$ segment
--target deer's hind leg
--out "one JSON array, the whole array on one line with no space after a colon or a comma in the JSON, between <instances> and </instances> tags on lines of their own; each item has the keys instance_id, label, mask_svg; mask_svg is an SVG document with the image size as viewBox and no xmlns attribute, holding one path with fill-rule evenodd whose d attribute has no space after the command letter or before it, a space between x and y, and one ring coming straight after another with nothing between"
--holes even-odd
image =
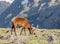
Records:
<instances>
[{"instance_id":1,"label":"deer's hind leg","mask_svg":"<svg viewBox=\"0 0 60 44\"><path fill-rule=\"evenodd\" d=\"M17 25L16 23L12 22L12 26L11 33L11 35L13 30L14 32L14 34L17 35L16 33L16 29Z\"/></svg>"},{"instance_id":2,"label":"deer's hind leg","mask_svg":"<svg viewBox=\"0 0 60 44\"><path fill-rule=\"evenodd\" d=\"M16 30L17 24L14 24L14 34L17 35L16 32Z\"/></svg>"},{"instance_id":3,"label":"deer's hind leg","mask_svg":"<svg viewBox=\"0 0 60 44\"><path fill-rule=\"evenodd\" d=\"M14 24L12 22L11 32L11 36L14 28Z\"/></svg>"},{"instance_id":4,"label":"deer's hind leg","mask_svg":"<svg viewBox=\"0 0 60 44\"><path fill-rule=\"evenodd\" d=\"M24 32L26 36L26 30L24 26Z\"/></svg>"}]
</instances>

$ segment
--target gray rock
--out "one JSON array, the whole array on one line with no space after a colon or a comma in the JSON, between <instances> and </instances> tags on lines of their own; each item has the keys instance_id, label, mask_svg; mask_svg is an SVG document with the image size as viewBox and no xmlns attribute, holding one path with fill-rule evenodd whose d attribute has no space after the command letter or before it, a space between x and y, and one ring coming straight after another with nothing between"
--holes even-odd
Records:
<instances>
[{"instance_id":1,"label":"gray rock","mask_svg":"<svg viewBox=\"0 0 60 44\"><path fill-rule=\"evenodd\" d=\"M0 39L4 39L4 36L0 35Z\"/></svg>"}]
</instances>

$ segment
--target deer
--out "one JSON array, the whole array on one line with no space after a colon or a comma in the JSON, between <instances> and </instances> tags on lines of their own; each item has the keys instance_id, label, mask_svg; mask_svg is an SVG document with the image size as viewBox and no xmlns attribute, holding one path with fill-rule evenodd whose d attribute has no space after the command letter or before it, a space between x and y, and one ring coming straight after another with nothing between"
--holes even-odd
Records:
<instances>
[{"instance_id":1,"label":"deer","mask_svg":"<svg viewBox=\"0 0 60 44\"><path fill-rule=\"evenodd\" d=\"M23 29L26 36L26 27L28 29L30 34L33 34L33 30L34 31L31 25L30 24L30 23L27 18L22 18L24 17L15 16L17 17L13 17L11 21L12 25L11 30L11 36L13 33L12 32L14 31L14 34L17 35L16 32L16 28L17 26L21 26L22 27L21 30L20 34L21 36Z\"/></svg>"}]
</instances>

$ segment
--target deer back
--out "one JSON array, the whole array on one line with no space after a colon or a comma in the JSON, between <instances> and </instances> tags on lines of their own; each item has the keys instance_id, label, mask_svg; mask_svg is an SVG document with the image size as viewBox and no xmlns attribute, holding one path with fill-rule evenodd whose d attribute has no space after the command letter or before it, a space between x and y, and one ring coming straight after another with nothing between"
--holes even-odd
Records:
<instances>
[{"instance_id":1,"label":"deer back","mask_svg":"<svg viewBox=\"0 0 60 44\"><path fill-rule=\"evenodd\" d=\"M12 22L16 25L28 27L30 27L30 23L29 23L28 19L20 17L14 17L12 20Z\"/></svg>"}]
</instances>

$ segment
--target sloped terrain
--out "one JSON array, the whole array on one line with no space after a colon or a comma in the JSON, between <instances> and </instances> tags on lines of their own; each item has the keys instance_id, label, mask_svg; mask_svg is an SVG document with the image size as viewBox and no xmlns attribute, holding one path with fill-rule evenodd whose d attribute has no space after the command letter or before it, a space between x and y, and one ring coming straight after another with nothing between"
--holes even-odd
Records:
<instances>
[{"instance_id":1,"label":"sloped terrain","mask_svg":"<svg viewBox=\"0 0 60 44\"><path fill-rule=\"evenodd\" d=\"M20 16L28 18L28 20L31 22L29 23L35 27L44 28L58 28L59 30L60 26L60 1L58 0L47 0L49 1L45 0L35 0L31 1L33 0L28 0L27 2L23 3L21 3L25 1L23 0L14 0L14 2L4 11L3 12L2 14L1 12L0 19L0 27L11 27L11 19L16 16ZM7 26L7 24L8 24L8 25Z\"/></svg>"},{"instance_id":2,"label":"sloped terrain","mask_svg":"<svg viewBox=\"0 0 60 44\"><path fill-rule=\"evenodd\" d=\"M28 29L27 31L26 29L26 37L23 31L22 35L20 35L20 30L22 29L17 28L16 32L17 30L17 36L13 35L15 34L11 35L9 31L9 33L6 33L7 30L10 30L10 28L0 28L0 44L60 44L60 30L58 29L53 29L49 30L45 29L41 29L41 30L37 28L34 29L37 29L33 32L36 33L36 37L35 35L29 35Z\"/></svg>"},{"instance_id":3,"label":"sloped terrain","mask_svg":"<svg viewBox=\"0 0 60 44\"><path fill-rule=\"evenodd\" d=\"M7 9L10 5L10 3L4 1L0 1L0 16L1 14L1 13Z\"/></svg>"}]
</instances>

